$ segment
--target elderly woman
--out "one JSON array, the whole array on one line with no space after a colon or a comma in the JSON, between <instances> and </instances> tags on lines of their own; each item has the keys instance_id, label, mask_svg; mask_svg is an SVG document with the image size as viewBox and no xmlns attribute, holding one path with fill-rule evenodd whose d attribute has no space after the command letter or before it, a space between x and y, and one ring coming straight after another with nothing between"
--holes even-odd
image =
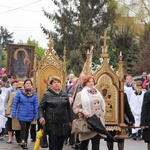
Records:
<instances>
[{"instance_id":1,"label":"elderly woman","mask_svg":"<svg viewBox=\"0 0 150 150\"><path fill-rule=\"evenodd\" d=\"M7 114L9 108L8 107L8 103L12 93L15 92L16 92L17 88L17 85L18 81L16 80L14 80L11 84L12 87L11 88L7 93L4 101L4 105L6 110L6 114L4 115L6 115L8 119L6 124L7 124L8 138L8 139L7 143L10 144L12 143L12 120L11 113Z\"/></svg>"},{"instance_id":2,"label":"elderly woman","mask_svg":"<svg viewBox=\"0 0 150 150\"><path fill-rule=\"evenodd\" d=\"M18 91L19 91L21 87L22 89L23 83L23 82L19 81L17 84L16 91L12 92L10 95L10 96L7 107L5 114L7 116L11 116L12 112L12 105L17 92ZM10 123L12 126L12 130L15 131L15 135L18 146L21 142L20 131L20 128L21 130L20 124L17 118L11 118L11 122ZM12 139L12 134L11 136L11 141ZM7 142L10 144L11 144L11 142ZM9 136L8 137L9 139Z\"/></svg>"},{"instance_id":3,"label":"elderly woman","mask_svg":"<svg viewBox=\"0 0 150 150\"><path fill-rule=\"evenodd\" d=\"M61 80L57 76L53 76L50 81L50 85L46 92L43 96L42 100L39 106L39 122L43 125L45 125L45 128L46 132L49 136L49 149L52 150L62 150L64 141L66 136L68 132L68 128L71 121L71 112L70 105L67 93L61 89Z\"/></svg>"},{"instance_id":4,"label":"elderly woman","mask_svg":"<svg viewBox=\"0 0 150 150\"><path fill-rule=\"evenodd\" d=\"M87 118L95 114L99 117L104 126L105 105L105 104L104 100L101 95L99 91L94 87L95 82L93 76L87 75L84 79L83 84L82 84L84 88L83 88L81 92L77 93L77 95L73 106L73 110L75 113L76 114L82 113ZM92 143L92 150L99 150L100 139L102 135L93 131L90 131L90 132L82 134L79 135L79 139L81 142L80 150L87 150L89 141L90 139Z\"/></svg>"}]
</instances>

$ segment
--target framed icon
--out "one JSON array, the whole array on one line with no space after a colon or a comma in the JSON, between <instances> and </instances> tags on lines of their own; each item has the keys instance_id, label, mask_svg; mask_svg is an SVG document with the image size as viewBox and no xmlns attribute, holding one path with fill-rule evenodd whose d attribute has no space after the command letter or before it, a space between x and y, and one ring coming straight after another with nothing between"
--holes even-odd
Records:
<instances>
[{"instance_id":1,"label":"framed icon","mask_svg":"<svg viewBox=\"0 0 150 150\"><path fill-rule=\"evenodd\" d=\"M34 60L34 56L35 46L26 45L12 44L8 44L7 51L8 52L7 59L7 64L6 73L9 74L14 75L18 78L29 78L33 77L33 72Z\"/></svg>"}]
</instances>

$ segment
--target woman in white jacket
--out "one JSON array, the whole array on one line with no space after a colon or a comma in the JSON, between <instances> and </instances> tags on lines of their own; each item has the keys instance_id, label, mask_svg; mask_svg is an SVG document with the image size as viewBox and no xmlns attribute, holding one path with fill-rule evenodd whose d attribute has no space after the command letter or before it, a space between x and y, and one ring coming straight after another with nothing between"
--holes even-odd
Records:
<instances>
[{"instance_id":1,"label":"woman in white jacket","mask_svg":"<svg viewBox=\"0 0 150 150\"><path fill-rule=\"evenodd\" d=\"M105 102L100 92L94 87L95 83L94 78L93 76L88 75L86 76L85 77L83 83L83 87L82 91L77 93L73 107L73 111L77 114L81 113L84 114L85 118L87 118L95 114L96 114L97 117L100 118L101 121L104 126L105 126L105 118L104 120L105 112ZM79 134L79 139L81 142L80 150L87 150L88 145L89 141L90 139L92 143L92 150L99 150L100 141L101 137L105 137L105 136L93 131L90 131L90 132L82 134Z\"/></svg>"}]
</instances>

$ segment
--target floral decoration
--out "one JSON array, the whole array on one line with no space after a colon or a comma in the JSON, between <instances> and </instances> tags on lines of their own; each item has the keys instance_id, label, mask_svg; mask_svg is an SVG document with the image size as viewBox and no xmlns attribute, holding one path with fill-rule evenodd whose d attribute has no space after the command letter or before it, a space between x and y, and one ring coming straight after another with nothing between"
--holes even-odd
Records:
<instances>
[{"instance_id":1,"label":"floral decoration","mask_svg":"<svg viewBox=\"0 0 150 150\"><path fill-rule=\"evenodd\" d=\"M97 94L97 90L94 88L88 90L87 89L88 93L93 94Z\"/></svg>"}]
</instances>

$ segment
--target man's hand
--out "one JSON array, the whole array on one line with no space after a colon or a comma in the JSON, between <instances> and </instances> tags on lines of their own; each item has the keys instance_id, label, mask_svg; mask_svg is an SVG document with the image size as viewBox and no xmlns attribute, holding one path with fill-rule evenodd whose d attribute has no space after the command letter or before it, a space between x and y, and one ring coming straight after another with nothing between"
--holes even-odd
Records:
<instances>
[{"instance_id":1,"label":"man's hand","mask_svg":"<svg viewBox=\"0 0 150 150\"><path fill-rule=\"evenodd\" d=\"M41 125L45 125L45 119L43 117L39 119L39 121Z\"/></svg>"},{"instance_id":2,"label":"man's hand","mask_svg":"<svg viewBox=\"0 0 150 150\"><path fill-rule=\"evenodd\" d=\"M141 126L141 130L142 129L148 128L148 126Z\"/></svg>"},{"instance_id":3,"label":"man's hand","mask_svg":"<svg viewBox=\"0 0 150 150\"><path fill-rule=\"evenodd\" d=\"M69 127L73 126L72 125L72 123L70 122L68 122Z\"/></svg>"}]
</instances>

